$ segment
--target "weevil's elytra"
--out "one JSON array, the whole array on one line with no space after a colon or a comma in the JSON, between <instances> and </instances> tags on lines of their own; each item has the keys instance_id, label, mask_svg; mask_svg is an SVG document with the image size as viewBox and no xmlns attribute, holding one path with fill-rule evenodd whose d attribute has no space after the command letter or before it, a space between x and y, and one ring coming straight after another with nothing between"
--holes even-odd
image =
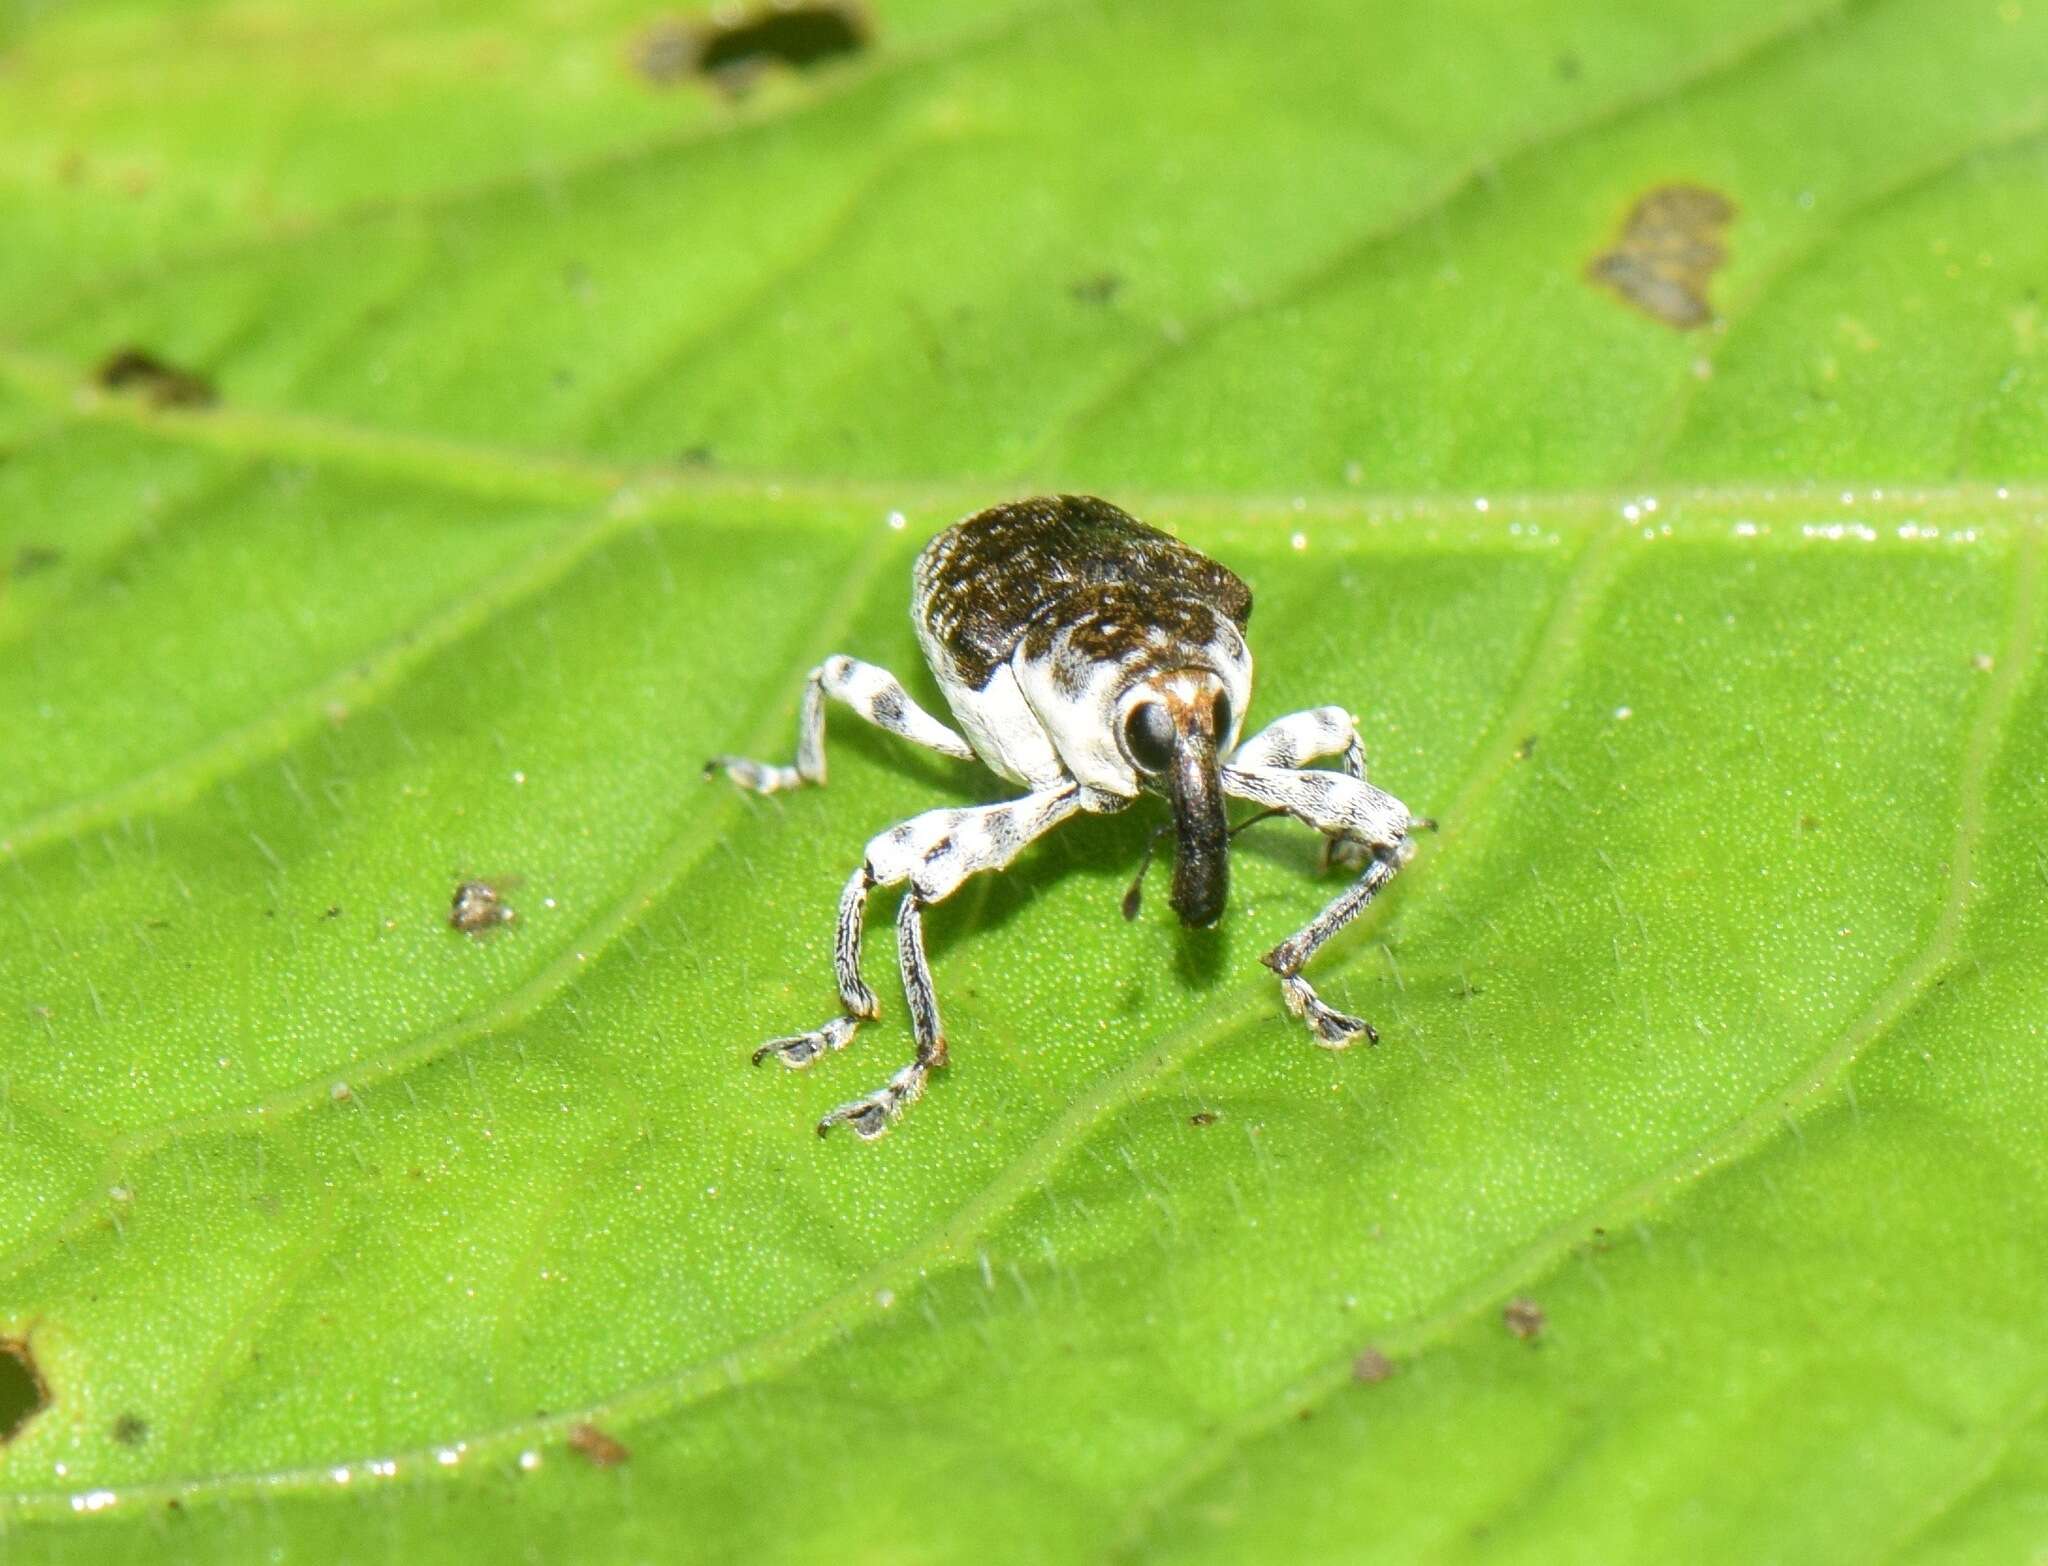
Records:
<instances>
[{"instance_id":1,"label":"weevil's elytra","mask_svg":"<svg viewBox=\"0 0 2048 1566\"><path fill-rule=\"evenodd\" d=\"M824 659L805 684L795 761L785 766L721 755L706 767L764 794L825 781L824 698L834 697L885 730L957 759L978 760L1025 791L1005 804L928 811L873 838L841 894L833 954L843 1013L810 1032L771 1040L753 1054L799 1068L846 1044L881 1008L859 972L866 899L876 886L906 886L897 917L899 962L917 1054L879 1090L831 1111L817 1129L847 1123L863 1138L882 1136L948 1055L925 949L921 914L977 872L1005 869L1027 845L1079 811L1114 813L1148 792L1170 802L1177 845L1171 904L1187 925L1214 924L1227 902L1227 796L1290 815L1323 833L1339 859L1364 864L1358 879L1306 927L1261 959L1278 975L1285 1005L1329 1049L1376 1037L1369 1024L1325 1006L1300 971L1317 949L1360 911L1412 855L1415 821L1400 801L1369 784L1355 720L1339 705L1294 712L1239 743L1251 696L1252 660L1244 635L1253 604L1246 585L1225 567L1096 497L1058 495L991 507L936 536L913 568L913 621L925 656L963 733L925 712L887 671L840 654ZM1336 756L1341 771L1303 770L1305 763Z\"/></svg>"}]
</instances>

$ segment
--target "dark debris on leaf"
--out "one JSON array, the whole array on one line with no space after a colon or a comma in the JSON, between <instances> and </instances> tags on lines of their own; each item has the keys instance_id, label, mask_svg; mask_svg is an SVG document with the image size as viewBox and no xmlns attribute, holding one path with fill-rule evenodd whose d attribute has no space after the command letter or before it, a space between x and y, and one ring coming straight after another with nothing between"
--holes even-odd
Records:
<instances>
[{"instance_id":1,"label":"dark debris on leaf","mask_svg":"<svg viewBox=\"0 0 2048 1566\"><path fill-rule=\"evenodd\" d=\"M1594 283L1611 289L1630 305L1654 319L1681 331L1710 325L1715 315L1707 294L1711 277L1727 260L1721 232L1737 213L1734 204L1720 193L1700 186L1676 183L1649 191L1631 208L1617 242L1589 262L1586 275Z\"/></svg>"},{"instance_id":2,"label":"dark debris on leaf","mask_svg":"<svg viewBox=\"0 0 2048 1566\"><path fill-rule=\"evenodd\" d=\"M721 9L707 18L664 20L641 32L630 55L635 73L653 86L666 87L694 77L705 80L735 97L751 88L765 71L779 67L803 71L865 50L872 40L872 26L862 6L846 3L787 3L777 2L744 9Z\"/></svg>"},{"instance_id":3,"label":"dark debris on leaf","mask_svg":"<svg viewBox=\"0 0 2048 1566\"><path fill-rule=\"evenodd\" d=\"M94 382L105 391L136 394L152 408L195 408L211 406L218 400L216 388L211 381L196 372L171 364L148 350L130 345L116 350L103 359L94 371Z\"/></svg>"}]
</instances>

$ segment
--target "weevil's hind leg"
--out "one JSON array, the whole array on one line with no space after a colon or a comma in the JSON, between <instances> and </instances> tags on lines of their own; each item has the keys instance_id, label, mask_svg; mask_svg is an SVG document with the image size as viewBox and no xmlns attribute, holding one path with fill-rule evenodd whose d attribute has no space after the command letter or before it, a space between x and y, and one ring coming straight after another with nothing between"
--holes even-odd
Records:
<instances>
[{"instance_id":1,"label":"weevil's hind leg","mask_svg":"<svg viewBox=\"0 0 2048 1566\"><path fill-rule=\"evenodd\" d=\"M1406 806L1381 790L1343 773L1240 767L1234 763L1222 769L1225 793L1283 810L1328 836L1358 845L1366 856L1364 872L1305 928L1261 958L1279 977L1286 1006L1325 1048L1345 1048L1363 1034L1368 1043L1377 1042L1377 1033L1366 1020L1329 1008L1299 971L1322 945L1363 910L1413 853L1412 821Z\"/></svg>"},{"instance_id":2,"label":"weevil's hind leg","mask_svg":"<svg viewBox=\"0 0 2048 1566\"><path fill-rule=\"evenodd\" d=\"M932 810L879 835L868 844L863 872L872 886L908 883L897 919L899 962L916 1048L915 1058L877 1091L833 1109L817 1125L821 1136L838 1124L848 1125L865 1141L884 1135L906 1106L921 1096L931 1072L946 1064L947 1049L923 937L922 910L946 898L972 874L1005 868L1025 847L1082 808L1079 787L1068 784L1000 805Z\"/></svg>"},{"instance_id":3,"label":"weevil's hind leg","mask_svg":"<svg viewBox=\"0 0 2048 1566\"><path fill-rule=\"evenodd\" d=\"M792 764L780 765L729 755L714 756L704 765L707 778L721 770L738 786L759 793L775 793L811 784L823 784L826 778L824 748L825 698L837 699L879 728L952 758L976 760L975 752L963 737L917 704L893 675L880 667L840 654L827 658L808 675L800 713L796 759Z\"/></svg>"},{"instance_id":4,"label":"weevil's hind leg","mask_svg":"<svg viewBox=\"0 0 2048 1566\"><path fill-rule=\"evenodd\" d=\"M835 971L844 1013L807 1033L773 1039L759 1047L751 1058L756 1066L773 1054L787 1067L797 1069L807 1066L828 1050L839 1050L851 1041L860 1023L880 1017L879 1003L859 973L866 898L874 883L865 865L849 878L840 900L834 940Z\"/></svg>"}]
</instances>

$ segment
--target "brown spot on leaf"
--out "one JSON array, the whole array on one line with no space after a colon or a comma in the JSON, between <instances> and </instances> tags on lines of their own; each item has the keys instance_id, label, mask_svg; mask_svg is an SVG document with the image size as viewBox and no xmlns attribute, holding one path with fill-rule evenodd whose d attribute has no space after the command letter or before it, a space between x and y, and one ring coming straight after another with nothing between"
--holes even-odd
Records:
<instances>
[{"instance_id":1,"label":"brown spot on leaf","mask_svg":"<svg viewBox=\"0 0 2048 1566\"><path fill-rule=\"evenodd\" d=\"M1369 1346L1359 1354L1353 1363L1352 1374L1354 1381L1365 1384L1377 1384L1388 1380L1394 1373L1395 1366L1381 1350Z\"/></svg>"},{"instance_id":2,"label":"brown spot on leaf","mask_svg":"<svg viewBox=\"0 0 2048 1566\"><path fill-rule=\"evenodd\" d=\"M1525 1342L1533 1341L1541 1335L1547 1324L1547 1316L1536 1302L1525 1297L1516 1297L1503 1308L1503 1323L1516 1338Z\"/></svg>"},{"instance_id":3,"label":"brown spot on leaf","mask_svg":"<svg viewBox=\"0 0 2048 1566\"><path fill-rule=\"evenodd\" d=\"M1656 320L1680 330L1702 328L1715 318L1706 292L1712 276L1727 260L1721 232L1737 213L1733 203L1717 192L1701 186L1678 184L1656 188L1641 198L1630 211L1614 247L1592 258L1586 274L1590 282L1613 289L1625 302Z\"/></svg>"},{"instance_id":4,"label":"brown spot on leaf","mask_svg":"<svg viewBox=\"0 0 2048 1566\"><path fill-rule=\"evenodd\" d=\"M1102 272L1074 280L1068 286L1069 295L1079 303L1104 307L1113 302L1123 286L1123 277L1113 272Z\"/></svg>"},{"instance_id":5,"label":"brown spot on leaf","mask_svg":"<svg viewBox=\"0 0 2048 1566\"><path fill-rule=\"evenodd\" d=\"M117 1417L112 1427L111 1436L116 1443L126 1446L137 1446L146 1441L149 1434L149 1426L145 1420L133 1412L126 1412Z\"/></svg>"},{"instance_id":6,"label":"brown spot on leaf","mask_svg":"<svg viewBox=\"0 0 2048 1566\"><path fill-rule=\"evenodd\" d=\"M0 1446L6 1445L22 1432L37 1415L50 1406L52 1397L27 1341L23 1339L0 1339Z\"/></svg>"},{"instance_id":7,"label":"brown spot on leaf","mask_svg":"<svg viewBox=\"0 0 2048 1566\"><path fill-rule=\"evenodd\" d=\"M1193 1127L1202 1128L1214 1124L1219 1116L1213 1111L1203 1110L1192 1113L1189 1117L1189 1122Z\"/></svg>"},{"instance_id":8,"label":"brown spot on leaf","mask_svg":"<svg viewBox=\"0 0 2048 1566\"><path fill-rule=\"evenodd\" d=\"M630 1460L630 1450L615 1438L591 1423L583 1422L572 1427L567 1441L570 1447L585 1457L594 1467L605 1468L618 1466Z\"/></svg>"},{"instance_id":9,"label":"brown spot on leaf","mask_svg":"<svg viewBox=\"0 0 2048 1566\"><path fill-rule=\"evenodd\" d=\"M1534 754L1539 741L1539 735L1531 734L1523 738L1517 745L1513 753L1513 758L1518 761L1525 760Z\"/></svg>"},{"instance_id":10,"label":"brown spot on leaf","mask_svg":"<svg viewBox=\"0 0 2048 1566\"><path fill-rule=\"evenodd\" d=\"M694 76L704 79L734 97L747 92L765 71L778 66L802 70L866 49L873 33L865 9L853 3L795 3L791 0L776 0L749 8L722 8L708 18L663 20L641 32L631 51L633 68L645 81L662 88Z\"/></svg>"},{"instance_id":11,"label":"brown spot on leaf","mask_svg":"<svg viewBox=\"0 0 2048 1566\"><path fill-rule=\"evenodd\" d=\"M173 365L145 349L133 345L114 350L94 370L94 382L105 391L136 393L153 408L190 408L210 406L218 399L213 383L198 373Z\"/></svg>"},{"instance_id":12,"label":"brown spot on leaf","mask_svg":"<svg viewBox=\"0 0 2048 1566\"><path fill-rule=\"evenodd\" d=\"M17 551L7 573L13 579L20 580L52 569L63 561L63 549L52 546L25 543Z\"/></svg>"}]
</instances>

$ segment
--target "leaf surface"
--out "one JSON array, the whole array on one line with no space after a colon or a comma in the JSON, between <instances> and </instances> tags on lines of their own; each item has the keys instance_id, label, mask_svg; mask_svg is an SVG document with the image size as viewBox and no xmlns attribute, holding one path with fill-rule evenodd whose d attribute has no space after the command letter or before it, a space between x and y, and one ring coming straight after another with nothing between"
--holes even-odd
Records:
<instances>
[{"instance_id":1,"label":"leaf surface","mask_svg":"<svg viewBox=\"0 0 2048 1566\"><path fill-rule=\"evenodd\" d=\"M727 90L647 79L663 19L624 7L110 6L0 22L0 1025L0 1344L0 1538L11 1560L318 1558L1492 1559L1982 1560L2037 1552L2048 1524L2048 1354L2037 1324L2048 1194L2048 683L2044 683L2048 30L2032 7L1993 4L989 5L889 2L855 59ZM1222 558L1254 586L1259 719L1334 700L1360 714L1376 778L1444 829L1312 974L1384 1042L1332 1056L1287 1018L1259 956L1337 892L1302 834L1266 826L1239 842L1229 919L1209 936L1115 911L1154 811L1078 821L929 920L953 1063L893 1136L870 1148L809 1129L908 1055L881 901L867 960L886 1018L803 1076L744 1066L753 1045L829 1014L831 911L866 837L925 807L1001 796L999 782L832 719L830 787L761 801L699 779L709 753L785 754L804 672L834 650L888 664L935 706L905 614L909 558L932 531L998 497L1043 488L1100 489ZM496 882L517 918L480 936L448 928L453 889ZM136 349L213 397L99 383ZM1726 218L1642 238L1663 212Z\"/></svg>"}]
</instances>

